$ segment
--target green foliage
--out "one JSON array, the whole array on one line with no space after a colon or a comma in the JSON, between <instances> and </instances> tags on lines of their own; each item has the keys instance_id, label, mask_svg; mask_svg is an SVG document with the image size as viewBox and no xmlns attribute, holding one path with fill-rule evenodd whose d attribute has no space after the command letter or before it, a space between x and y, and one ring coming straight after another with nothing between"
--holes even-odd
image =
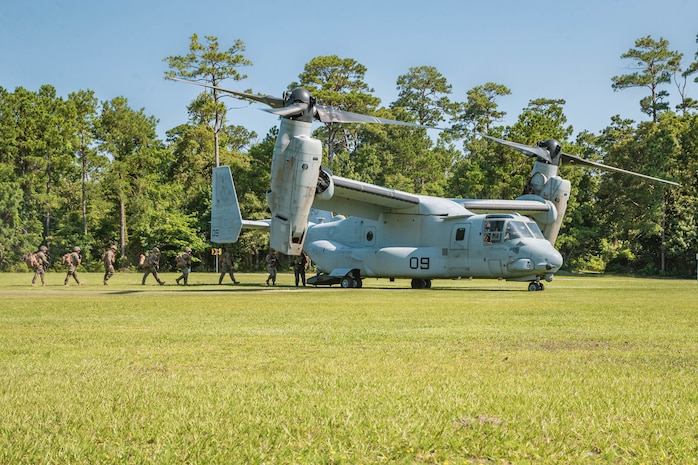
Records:
<instances>
[{"instance_id":1,"label":"green foliage","mask_svg":"<svg viewBox=\"0 0 698 465\"><path fill-rule=\"evenodd\" d=\"M432 126L438 126L441 121L445 120L445 115L452 110L453 106L448 96L452 92L452 87L444 76L433 66L412 67L407 74L397 77L397 87L399 91L398 99L390 106L403 108L416 117L414 121L421 125Z\"/></svg>"},{"instance_id":2,"label":"green foliage","mask_svg":"<svg viewBox=\"0 0 698 465\"><path fill-rule=\"evenodd\" d=\"M634 49L629 50L620 57L633 61L633 66L637 71L630 74L612 77L612 88L616 90L634 87L645 87L649 90L650 95L641 99L640 105L643 112L652 117L652 122L657 122L659 113L669 110L669 103L663 100L670 94L665 90L660 90L659 86L670 83L673 75L679 70L682 54L668 49L669 42L661 37L658 41L649 36L636 40Z\"/></svg>"},{"instance_id":3,"label":"green foliage","mask_svg":"<svg viewBox=\"0 0 698 465\"><path fill-rule=\"evenodd\" d=\"M431 125L450 123L453 129L436 134L417 128L378 125L330 124L319 127L314 134L322 140L331 170L338 175L416 193L450 197L513 199L521 194L530 174L532 161L511 150L494 145L478 136L483 133L528 144L552 137L562 142L564 152L682 183L680 188L669 188L635 178L562 165L560 175L572 182L572 195L557 243L568 270L606 270L689 276L695 272L695 252L698 248L698 157L698 119L684 85L697 69L694 61L681 71L678 67L682 55L669 50L668 42L647 36L620 58L633 60L637 72L614 78L614 89L645 86L652 96L642 104L645 112L653 112L653 122L637 123L614 115L609 126L596 135L581 131L574 141L560 99L532 99L510 127L498 124L505 115L498 107L498 99L512 93L506 85L490 82L470 88L462 103L453 98L448 80L433 66L415 66L396 78L398 98L384 108L365 79L367 68L351 58L321 56L308 61L294 86L308 87L319 102L350 111ZM51 85L32 91L20 87L11 92L0 87L0 249L3 254L2 269L15 268L21 254L46 243L55 254L79 244L83 249L87 268L99 266L100 253L110 244L119 244L121 266L134 263L141 252L158 244L167 260L186 245L193 247L203 269L213 268L209 238L211 169L220 162L231 166L244 218L263 219L269 216L265 195L269 182L269 168L278 130L273 122L263 140L252 143L258 136L242 126L225 123L225 108L219 94L204 92L191 103L189 122L168 130L166 142L157 138L155 117L131 108L124 96L98 103L91 90L81 90L60 98ZM182 76L218 85L222 79L244 80L240 70L251 63L244 56L244 43L237 41L228 50L220 50L218 38L193 34L188 55L166 57L167 76ZM240 267L251 270L263 269L269 234L247 230L233 247ZM681 115L670 112L662 87L679 72L683 77ZM628 254L617 253L608 244L621 244Z\"/></svg>"},{"instance_id":4,"label":"green foliage","mask_svg":"<svg viewBox=\"0 0 698 465\"><path fill-rule=\"evenodd\" d=\"M333 55L313 58L306 65L303 72L299 76L299 82L292 82L288 88L305 87L312 93L319 103L348 111L366 114L371 114L376 108L380 101L377 97L371 95L373 91L364 80L366 67L353 59L347 58L343 59ZM323 127L317 129L314 135L324 142L324 148L327 152L327 163L329 167L333 168L335 154L353 150L358 143L359 125L353 125L337 123L325 123Z\"/></svg>"}]
</instances>

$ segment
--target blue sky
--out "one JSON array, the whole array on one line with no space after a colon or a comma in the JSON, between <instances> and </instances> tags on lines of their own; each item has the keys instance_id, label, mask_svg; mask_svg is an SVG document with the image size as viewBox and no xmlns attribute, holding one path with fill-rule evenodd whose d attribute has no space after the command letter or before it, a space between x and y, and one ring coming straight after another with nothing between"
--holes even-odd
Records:
<instances>
[{"instance_id":1,"label":"blue sky","mask_svg":"<svg viewBox=\"0 0 698 465\"><path fill-rule=\"evenodd\" d=\"M254 65L241 70L249 77L241 82L228 81L226 87L280 96L289 83L296 80L308 60L325 54L354 59L367 67L366 81L386 107L397 98L396 79L411 67L435 66L453 86L452 99L465 101L467 90L490 81L508 86L513 93L497 101L508 116L504 123L511 124L530 100L541 98L566 99L565 113L576 134L584 129L595 133L608 125L613 114L644 121L638 102L647 93L639 88L616 92L611 89L612 76L630 73L629 62L620 58L640 37L667 38L671 49L684 53L684 66L696 58L698 26L698 3L694 0L593 0L583 1L448 0L425 2L406 0L296 1L264 0L204 2L176 0L102 1L36 0L32 2L4 2L0 8L0 86L12 92L18 85L34 92L43 84L53 85L61 97L78 90L91 89L101 101L124 95L131 106L159 119L158 132L163 138L165 131L187 121L186 107L200 90L196 87L164 80L165 56L187 54L191 34L217 36L223 50L240 38L246 45L245 55ZM275 117L259 110L260 106L230 101L229 119L263 135L277 122ZM689 95L698 99L698 84L689 84ZM670 104L678 104L678 94L672 85Z\"/></svg>"}]
</instances>

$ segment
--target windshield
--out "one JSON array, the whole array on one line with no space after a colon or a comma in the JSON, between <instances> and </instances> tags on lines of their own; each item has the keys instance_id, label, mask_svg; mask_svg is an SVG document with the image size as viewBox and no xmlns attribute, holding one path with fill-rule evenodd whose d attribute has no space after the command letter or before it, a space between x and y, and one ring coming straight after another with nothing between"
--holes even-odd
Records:
<instances>
[{"instance_id":1,"label":"windshield","mask_svg":"<svg viewBox=\"0 0 698 465\"><path fill-rule=\"evenodd\" d=\"M544 237L538 226L535 222L529 221L526 222L513 220L515 221L508 221L505 228L504 235L504 241L509 241L521 238L530 238L534 237L540 239L544 239Z\"/></svg>"},{"instance_id":2,"label":"windshield","mask_svg":"<svg viewBox=\"0 0 698 465\"><path fill-rule=\"evenodd\" d=\"M539 239L545 239L545 238L538 225L533 221L528 221L527 224L529 228L532 232L534 236L535 237Z\"/></svg>"},{"instance_id":3,"label":"windshield","mask_svg":"<svg viewBox=\"0 0 698 465\"><path fill-rule=\"evenodd\" d=\"M504 236L504 240L514 240L520 238L533 237L533 234L531 232L522 221L509 221L507 224Z\"/></svg>"}]
</instances>

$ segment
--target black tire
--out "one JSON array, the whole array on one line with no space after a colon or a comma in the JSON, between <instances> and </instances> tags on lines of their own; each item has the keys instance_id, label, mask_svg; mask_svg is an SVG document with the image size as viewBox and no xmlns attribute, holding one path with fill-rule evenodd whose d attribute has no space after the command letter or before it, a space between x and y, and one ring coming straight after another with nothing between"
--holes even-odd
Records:
<instances>
[{"instance_id":1,"label":"black tire","mask_svg":"<svg viewBox=\"0 0 698 465\"><path fill-rule=\"evenodd\" d=\"M350 288L355 287L355 283L353 279L350 277L346 276L342 278L340 282L340 286L343 288Z\"/></svg>"}]
</instances>

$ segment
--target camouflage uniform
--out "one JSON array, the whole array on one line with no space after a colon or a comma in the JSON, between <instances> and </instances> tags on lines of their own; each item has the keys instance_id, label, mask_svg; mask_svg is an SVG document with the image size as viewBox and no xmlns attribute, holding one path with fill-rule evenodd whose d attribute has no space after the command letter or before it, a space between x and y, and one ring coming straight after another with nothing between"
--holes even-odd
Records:
<instances>
[{"instance_id":1,"label":"camouflage uniform","mask_svg":"<svg viewBox=\"0 0 698 465\"><path fill-rule=\"evenodd\" d=\"M193 250L189 247L186 247L184 253L182 253L182 258L184 262L184 266L182 268L182 273L176 280L178 285L182 279L185 286L188 284L188 276L191 270L192 262L191 254Z\"/></svg>"},{"instance_id":2,"label":"camouflage uniform","mask_svg":"<svg viewBox=\"0 0 698 465\"><path fill-rule=\"evenodd\" d=\"M303 251L301 254L294 257L292 263L294 272L295 282L295 286L298 287L299 285L299 281L302 281L302 285L306 287L306 278L305 271L309 265L309 260L307 256Z\"/></svg>"},{"instance_id":3,"label":"camouflage uniform","mask_svg":"<svg viewBox=\"0 0 698 465\"><path fill-rule=\"evenodd\" d=\"M64 286L68 286L68 283L71 276L74 278L78 285L84 284L80 281L76 272L76 268L80 265L81 261L80 253L81 251L80 247L75 246L73 252L69 254L68 265L68 271L66 277L64 281Z\"/></svg>"},{"instance_id":4,"label":"camouflage uniform","mask_svg":"<svg viewBox=\"0 0 698 465\"><path fill-rule=\"evenodd\" d=\"M149 255L146 260L147 265L142 279L142 285L145 285L146 277L151 273L152 273L157 282L161 285L165 285L165 282L160 280L158 273L159 267L159 258L160 252L158 248L154 247Z\"/></svg>"},{"instance_id":5,"label":"camouflage uniform","mask_svg":"<svg viewBox=\"0 0 698 465\"><path fill-rule=\"evenodd\" d=\"M267 269L269 275L266 281L267 286L269 286L269 281L271 280L273 285L275 285L277 273L277 269L279 265L279 260L272 248L269 253L266 257Z\"/></svg>"},{"instance_id":6,"label":"camouflage uniform","mask_svg":"<svg viewBox=\"0 0 698 465\"><path fill-rule=\"evenodd\" d=\"M234 276L234 267L233 258L232 247L227 247L225 251L221 257L221 272L218 284L222 284L222 280L227 272L229 274L234 284L239 284L239 281L236 280Z\"/></svg>"},{"instance_id":7,"label":"camouflage uniform","mask_svg":"<svg viewBox=\"0 0 698 465\"><path fill-rule=\"evenodd\" d=\"M115 273L114 265L115 261L117 248L116 245L113 245L104 252L102 257L105 270L103 284L108 286L108 281Z\"/></svg>"},{"instance_id":8,"label":"camouflage uniform","mask_svg":"<svg viewBox=\"0 0 698 465\"><path fill-rule=\"evenodd\" d=\"M32 286L35 286L36 284L37 277L40 277L41 282L42 286L46 286L45 281L45 267L47 267L49 263L46 255L47 247L42 245L39 249L35 254L36 261L36 265L34 267L34 276L32 280Z\"/></svg>"}]
</instances>

